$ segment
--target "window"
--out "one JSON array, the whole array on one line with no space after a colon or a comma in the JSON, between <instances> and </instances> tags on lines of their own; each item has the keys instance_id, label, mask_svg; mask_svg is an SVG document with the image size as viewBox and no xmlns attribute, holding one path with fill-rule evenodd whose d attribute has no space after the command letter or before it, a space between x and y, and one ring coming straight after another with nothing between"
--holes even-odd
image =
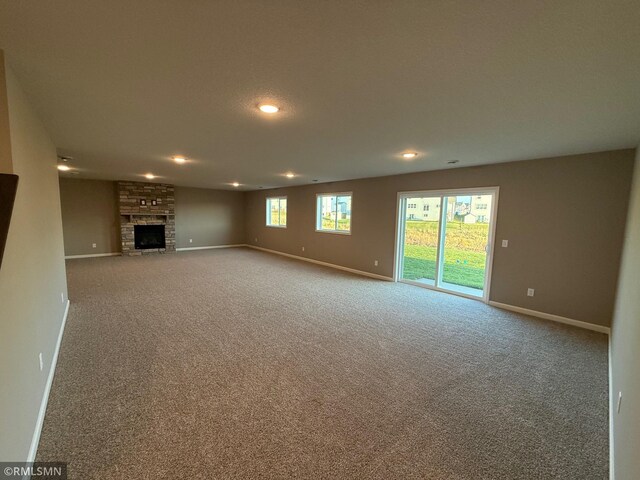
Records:
<instances>
[{"instance_id":1,"label":"window","mask_svg":"<svg viewBox=\"0 0 640 480\"><path fill-rule=\"evenodd\" d=\"M317 208L316 231L328 232L333 233L350 234L351 228L351 215L352 193L336 193L334 194L321 194L317 195Z\"/></svg>"},{"instance_id":2,"label":"window","mask_svg":"<svg viewBox=\"0 0 640 480\"><path fill-rule=\"evenodd\" d=\"M266 225L272 227L286 228L287 220L287 197L268 197L266 200Z\"/></svg>"}]
</instances>

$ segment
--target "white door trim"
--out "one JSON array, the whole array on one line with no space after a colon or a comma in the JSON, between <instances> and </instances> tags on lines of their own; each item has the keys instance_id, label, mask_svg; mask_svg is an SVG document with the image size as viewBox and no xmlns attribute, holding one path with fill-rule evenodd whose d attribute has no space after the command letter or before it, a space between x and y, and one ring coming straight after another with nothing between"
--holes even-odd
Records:
<instances>
[{"instance_id":1,"label":"white door trim","mask_svg":"<svg viewBox=\"0 0 640 480\"><path fill-rule=\"evenodd\" d=\"M493 260L493 256L495 249L495 232L496 228L499 197L499 186L480 187L455 189L447 189L397 192L396 239L394 253L394 262L393 279L397 282L409 283L424 288L450 293L482 301L485 303L489 303ZM488 248L485 269L485 286L482 297L477 297L434 286L403 280L401 276L403 265L403 260L400 256L404 242L404 226L406 219L406 210L403 206L407 198L418 197L442 197L458 195L489 194L493 195L489 233L487 243ZM442 228L439 224L439 235Z\"/></svg>"}]
</instances>

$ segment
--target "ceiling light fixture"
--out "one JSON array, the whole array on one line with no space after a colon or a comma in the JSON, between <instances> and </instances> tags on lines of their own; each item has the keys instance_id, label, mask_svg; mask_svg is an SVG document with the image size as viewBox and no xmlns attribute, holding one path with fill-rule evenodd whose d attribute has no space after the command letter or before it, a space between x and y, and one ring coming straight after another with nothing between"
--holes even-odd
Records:
<instances>
[{"instance_id":1,"label":"ceiling light fixture","mask_svg":"<svg viewBox=\"0 0 640 480\"><path fill-rule=\"evenodd\" d=\"M285 176L288 178L293 178L295 177L294 173L290 172L288 174L287 172Z\"/></svg>"},{"instance_id":2,"label":"ceiling light fixture","mask_svg":"<svg viewBox=\"0 0 640 480\"><path fill-rule=\"evenodd\" d=\"M186 158L183 156L174 156L173 158L175 162L179 164L183 164L186 162Z\"/></svg>"},{"instance_id":3,"label":"ceiling light fixture","mask_svg":"<svg viewBox=\"0 0 640 480\"><path fill-rule=\"evenodd\" d=\"M71 170L69 169L71 168L66 165L58 165L57 168L61 171L66 171L64 172Z\"/></svg>"},{"instance_id":4,"label":"ceiling light fixture","mask_svg":"<svg viewBox=\"0 0 640 480\"><path fill-rule=\"evenodd\" d=\"M235 182L231 184L235 187L239 187L241 185L237 182Z\"/></svg>"},{"instance_id":5,"label":"ceiling light fixture","mask_svg":"<svg viewBox=\"0 0 640 480\"><path fill-rule=\"evenodd\" d=\"M146 176L145 177L150 180L155 178L155 176L153 174L149 173L144 175Z\"/></svg>"},{"instance_id":6,"label":"ceiling light fixture","mask_svg":"<svg viewBox=\"0 0 640 480\"><path fill-rule=\"evenodd\" d=\"M406 159L411 159L416 157L417 155L417 153L413 152L406 152L408 153L403 153L402 156Z\"/></svg>"},{"instance_id":7,"label":"ceiling light fixture","mask_svg":"<svg viewBox=\"0 0 640 480\"><path fill-rule=\"evenodd\" d=\"M265 113L272 114L276 113L280 110L278 106L267 104L263 104L258 107L261 111Z\"/></svg>"}]
</instances>

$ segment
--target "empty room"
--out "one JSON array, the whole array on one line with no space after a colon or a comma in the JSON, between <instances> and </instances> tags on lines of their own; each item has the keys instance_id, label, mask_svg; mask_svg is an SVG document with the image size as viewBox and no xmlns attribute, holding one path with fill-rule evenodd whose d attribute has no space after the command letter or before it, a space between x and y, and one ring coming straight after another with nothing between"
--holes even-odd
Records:
<instances>
[{"instance_id":1,"label":"empty room","mask_svg":"<svg viewBox=\"0 0 640 480\"><path fill-rule=\"evenodd\" d=\"M640 0L355 0L77 1L0 0L0 479L251 479L255 478L358 479L640 479Z\"/></svg>"}]
</instances>

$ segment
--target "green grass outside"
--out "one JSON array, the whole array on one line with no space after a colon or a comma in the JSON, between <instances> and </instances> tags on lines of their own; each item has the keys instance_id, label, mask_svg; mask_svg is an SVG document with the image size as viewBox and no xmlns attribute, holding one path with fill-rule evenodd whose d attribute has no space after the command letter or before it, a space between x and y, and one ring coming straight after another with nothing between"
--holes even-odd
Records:
<instances>
[{"instance_id":1,"label":"green grass outside","mask_svg":"<svg viewBox=\"0 0 640 480\"><path fill-rule=\"evenodd\" d=\"M474 288L483 289L486 259L485 247L488 236L488 224L466 224L459 222L447 222L447 229L445 255L443 273L443 282ZM413 280L424 278L435 279L435 263L437 251L438 227L438 222L408 221L405 236L405 248L403 278Z\"/></svg>"},{"instance_id":2,"label":"green grass outside","mask_svg":"<svg viewBox=\"0 0 640 480\"><path fill-rule=\"evenodd\" d=\"M328 217L322 217L322 228L328 230L332 230L336 229L335 220ZM350 219L338 219L337 230L342 231L350 231Z\"/></svg>"},{"instance_id":3,"label":"green grass outside","mask_svg":"<svg viewBox=\"0 0 640 480\"><path fill-rule=\"evenodd\" d=\"M277 226L286 226L287 216L286 209L279 210L277 207L271 209L270 216L270 225Z\"/></svg>"}]
</instances>

